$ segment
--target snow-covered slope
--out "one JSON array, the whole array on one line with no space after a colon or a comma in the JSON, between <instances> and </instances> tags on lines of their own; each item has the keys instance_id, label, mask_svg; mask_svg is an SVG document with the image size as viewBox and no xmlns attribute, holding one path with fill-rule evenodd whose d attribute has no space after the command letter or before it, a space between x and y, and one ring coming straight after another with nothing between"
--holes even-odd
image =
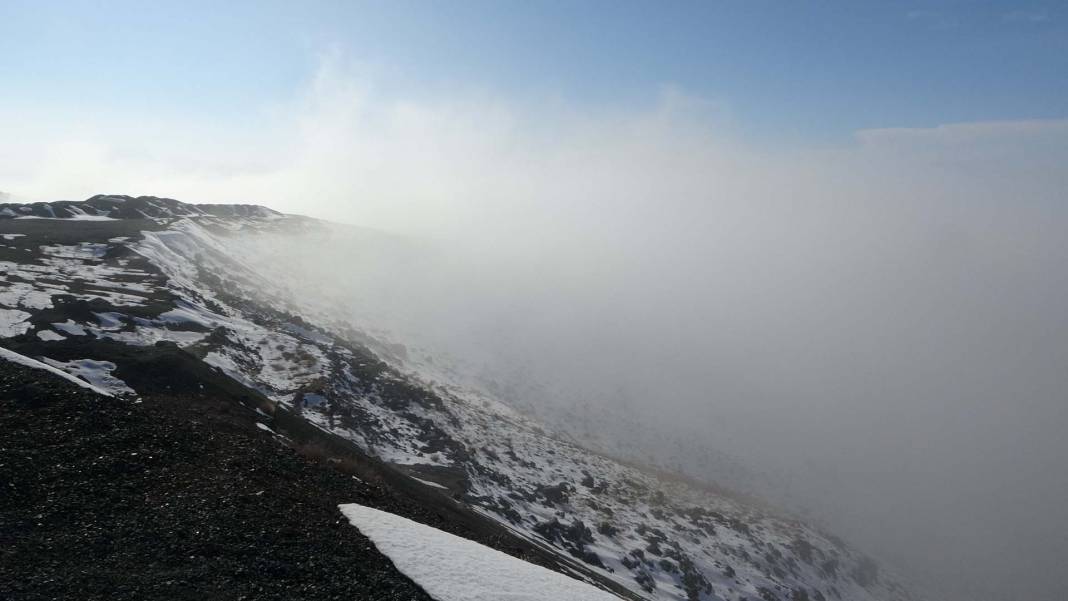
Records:
<instances>
[{"instance_id":1,"label":"snow-covered slope","mask_svg":"<svg viewBox=\"0 0 1068 601\"><path fill-rule=\"evenodd\" d=\"M316 227L316 222L255 207L209 208L153 198L95 197L84 203L0 207L0 214L49 218L0 221L4 241L0 249L0 306L11 323L2 329L3 344L28 356L52 358L54 365L85 366L72 360L107 360L108 345L145 346L173 343L274 402L277 411L294 414L318 428L350 440L371 455L400 466L432 493L464 503L520 536L564 557L577 577L591 571L642 598L706 600L892 600L912 598L896 578L844 543L796 520L710 487L664 473L655 473L608 458L547 432L544 426L485 393L428 383L382 359L389 350L352 326L323 313L308 312L290 291L260 274L240 257L232 240L260 232ZM50 357L50 349L68 348L74 340L99 356ZM70 225L57 237L57 216ZM108 221L85 221L80 215L112 218Z\"/></svg>"}]
</instances>

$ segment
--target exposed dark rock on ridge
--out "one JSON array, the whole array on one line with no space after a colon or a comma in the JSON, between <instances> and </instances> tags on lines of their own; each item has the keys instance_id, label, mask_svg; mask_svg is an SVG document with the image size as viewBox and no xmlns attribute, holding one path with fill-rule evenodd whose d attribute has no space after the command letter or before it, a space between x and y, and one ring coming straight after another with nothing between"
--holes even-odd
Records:
<instances>
[{"instance_id":1,"label":"exposed dark rock on ridge","mask_svg":"<svg viewBox=\"0 0 1068 601\"><path fill-rule=\"evenodd\" d=\"M64 201L0 204L0 219L11 219L21 217L56 218L63 219L93 217L106 217L114 219L139 219L207 216L253 218L278 218L283 214L262 206L249 204L189 204L174 199L149 196L97 195L83 201Z\"/></svg>"},{"instance_id":2,"label":"exposed dark rock on ridge","mask_svg":"<svg viewBox=\"0 0 1068 601\"><path fill-rule=\"evenodd\" d=\"M225 400L182 397L150 398L139 404L103 397L12 363L0 361L0 481L5 489L0 496L0 599L21 599L430 599L402 575L356 530L339 521L336 503L355 500L397 512L398 504L384 487L362 484L334 469L302 457L250 426L254 413Z\"/></svg>"}]
</instances>

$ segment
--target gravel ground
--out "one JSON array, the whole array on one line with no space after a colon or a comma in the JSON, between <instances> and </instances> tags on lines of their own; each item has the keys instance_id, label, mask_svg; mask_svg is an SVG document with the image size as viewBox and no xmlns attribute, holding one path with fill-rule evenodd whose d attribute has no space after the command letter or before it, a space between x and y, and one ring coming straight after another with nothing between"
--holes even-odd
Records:
<instances>
[{"instance_id":1,"label":"gravel ground","mask_svg":"<svg viewBox=\"0 0 1068 601\"><path fill-rule=\"evenodd\" d=\"M250 425L250 410L219 399L146 398L140 403L97 396L37 371L0 361L0 599L339 599L424 600L430 598L400 573L358 531L343 521L335 505L352 501L407 515L421 512L383 486L363 483L327 464L303 457ZM435 516L423 511L422 521L433 522Z\"/></svg>"}]
</instances>

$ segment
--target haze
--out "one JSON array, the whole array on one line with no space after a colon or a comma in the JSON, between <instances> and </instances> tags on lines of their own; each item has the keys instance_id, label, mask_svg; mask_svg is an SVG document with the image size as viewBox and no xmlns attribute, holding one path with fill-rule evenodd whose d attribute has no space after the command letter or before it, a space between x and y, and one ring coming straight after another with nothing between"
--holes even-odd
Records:
<instances>
[{"instance_id":1,"label":"haze","mask_svg":"<svg viewBox=\"0 0 1068 601\"><path fill-rule=\"evenodd\" d=\"M257 11L241 53L225 35L232 10L166 29L171 14L104 15L80 5L41 11L17 3L0 11L0 65L13 93L0 98L0 190L18 200L80 199L98 193L149 194L196 202L249 202L351 225L323 236L234 241L290 285L297 299L410 349L412 361L427 357L458 367L465 384L484 387L601 447L748 490L826 525L916 581L931 599L1060 601L1068 596L1061 568L1068 563L1068 235L1068 140L1065 14L1057 5L961 7L952 3L922 10L798 9L676 8L643 26L654 9L539 6L536 17L467 4L460 17L427 7L411 22L383 5L321 5L306 12L275 6ZM192 53L225 57L225 66L192 71L194 95L165 68L197 34L205 39ZM133 37L161 36L141 57L113 39L77 60L70 45L114 33L105 16L130 26ZM84 105L55 92L63 81L84 88ZM73 76L70 63L98 71L101 83ZM171 101L152 91L146 71L166 90L185 90ZM549 36L540 55L524 25ZM832 40L871 61L858 66ZM241 71L244 88L226 80L225 72ZM396 40L378 31L385 23L396 29Z\"/></svg>"}]
</instances>

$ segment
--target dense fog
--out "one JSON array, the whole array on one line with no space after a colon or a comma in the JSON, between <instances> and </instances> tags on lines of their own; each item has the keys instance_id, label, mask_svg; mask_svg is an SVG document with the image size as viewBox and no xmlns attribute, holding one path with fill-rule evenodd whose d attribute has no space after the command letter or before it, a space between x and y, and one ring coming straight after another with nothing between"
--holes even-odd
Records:
<instances>
[{"instance_id":1,"label":"dense fog","mask_svg":"<svg viewBox=\"0 0 1068 601\"><path fill-rule=\"evenodd\" d=\"M1068 235L1068 123L1063 121L983 123L860 132L822 147L765 147L732 134L729 110L671 89L645 110L599 110L595 116L563 106L521 107L481 94L424 103L385 100L328 65L302 100L261 138L245 140L247 165L217 173L185 165L180 131L155 153L156 168L70 151L41 173L91 174L107 191L167 195L190 201L240 201L352 224L323 235L241 241L310 305L324 304L376 336L406 345L413 360L430 355L518 404L589 434L588 441L754 491L828 526L949 601L1018 599L1052 601L1068 598L1062 567L1068 564ZM49 185L26 170L16 188L48 195ZM189 145L184 152L210 164L213 149ZM692 460L700 448L723 460Z\"/></svg>"}]
</instances>

